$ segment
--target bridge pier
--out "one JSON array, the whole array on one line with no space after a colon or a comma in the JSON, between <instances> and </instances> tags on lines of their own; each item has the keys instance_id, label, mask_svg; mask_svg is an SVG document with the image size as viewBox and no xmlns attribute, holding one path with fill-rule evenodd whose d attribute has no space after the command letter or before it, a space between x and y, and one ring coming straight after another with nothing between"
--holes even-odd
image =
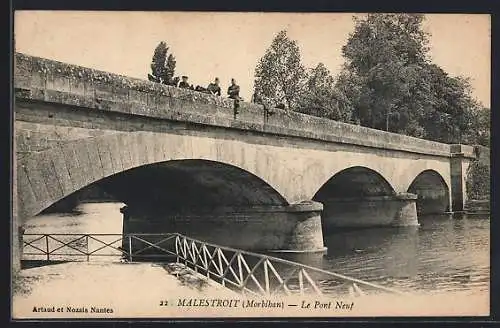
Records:
<instances>
[{"instance_id":1,"label":"bridge pier","mask_svg":"<svg viewBox=\"0 0 500 328\"><path fill-rule=\"evenodd\" d=\"M418 225L416 206L417 195L409 193L402 193L397 195L387 196L357 197L345 198L334 198L327 200L323 200L325 208L322 215L323 219L322 223L325 231L330 231L336 228L354 228L382 226L414 226Z\"/></svg>"},{"instance_id":2,"label":"bridge pier","mask_svg":"<svg viewBox=\"0 0 500 328\"><path fill-rule=\"evenodd\" d=\"M300 253L324 251L324 247L320 215L323 207L321 203L313 202L302 202L296 204L280 206L219 207L207 209L191 209L174 212L163 212L156 210L151 210L151 207L137 205L124 207L121 211L124 217L123 226L123 233L168 233L177 232L202 241L235 248L252 251L296 252Z\"/></svg>"},{"instance_id":3,"label":"bridge pier","mask_svg":"<svg viewBox=\"0 0 500 328\"><path fill-rule=\"evenodd\" d=\"M450 145L451 155L450 161L451 193L451 212L455 212L459 213L465 211L465 204L467 199L466 188L466 183L467 171L471 160L475 158L472 147L458 144Z\"/></svg>"}]
</instances>

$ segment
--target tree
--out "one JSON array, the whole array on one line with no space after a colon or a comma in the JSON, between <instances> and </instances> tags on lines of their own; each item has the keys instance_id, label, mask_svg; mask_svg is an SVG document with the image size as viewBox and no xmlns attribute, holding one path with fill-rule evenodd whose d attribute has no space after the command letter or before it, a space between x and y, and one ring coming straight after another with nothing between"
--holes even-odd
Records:
<instances>
[{"instance_id":1,"label":"tree","mask_svg":"<svg viewBox=\"0 0 500 328\"><path fill-rule=\"evenodd\" d=\"M484 199L489 199L490 195L490 188L491 180L490 165L483 163L479 161L473 161L467 170L466 179L466 187L467 195L468 199L473 199L477 200Z\"/></svg>"},{"instance_id":2,"label":"tree","mask_svg":"<svg viewBox=\"0 0 500 328\"><path fill-rule=\"evenodd\" d=\"M477 131L480 130L479 123L479 118L480 108L479 104L472 96L472 88L468 79L461 77L451 77L443 70L438 66L434 64L428 64L427 68L430 79L430 83L431 87L429 96L432 100L432 106L426 110L420 121L425 130L425 137L429 139L449 143L461 143L476 144L478 137Z\"/></svg>"},{"instance_id":3,"label":"tree","mask_svg":"<svg viewBox=\"0 0 500 328\"><path fill-rule=\"evenodd\" d=\"M254 91L264 97L271 99L276 103L283 103L289 108L294 108L297 106L301 93L305 77L305 69L301 63L300 51L296 41L289 39L285 30L278 33L262 58L260 59L255 71Z\"/></svg>"},{"instance_id":4,"label":"tree","mask_svg":"<svg viewBox=\"0 0 500 328\"><path fill-rule=\"evenodd\" d=\"M344 109L363 125L370 127L448 143L476 143L477 135L474 131L479 123L478 112L479 104L472 96L469 80L462 77L451 77L442 69L427 58L429 34L422 30L423 14L368 14L362 19L355 18L355 27L342 50L346 63L335 85Z\"/></svg>"},{"instance_id":5,"label":"tree","mask_svg":"<svg viewBox=\"0 0 500 328\"><path fill-rule=\"evenodd\" d=\"M351 110L362 125L384 130L421 136L423 131L416 118L431 103L427 96L430 87L425 78L425 72L422 68L426 61L428 35L420 28L424 17L419 14L369 14L363 19L355 19L355 30L350 34L347 44L341 49L346 61L339 87L350 97Z\"/></svg>"},{"instance_id":6,"label":"tree","mask_svg":"<svg viewBox=\"0 0 500 328\"><path fill-rule=\"evenodd\" d=\"M323 63L319 63L316 67L312 69L308 72L306 81L303 92L298 102L298 106L297 111L307 114L342 121L348 121L350 118L347 111L342 111L340 107L339 95L336 91L335 86L335 79Z\"/></svg>"},{"instance_id":7,"label":"tree","mask_svg":"<svg viewBox=\"0 0 500 328\"><path fill-rule=\"evenodd\" d=\"M168 84L171 82L175 72L176 61L174 56L171 54L167 55L169 49L166 43L163 41L158 44L154 51L151 66L151 74L148 74L148 80L154 82Z\"/></svg>"},{"instance_id":8,"label":"tree","mask_svg":"<svg viewBox=\"0 0 500 328\"><path fill-rule=\"evenodd\" d=\"M491 112L489 108L481 108L476 111L476 118L474 121L474 125L471 130L477 132L475 137L477 145L478 144L486 147L490 147L490 142L491 138L490 136L490 132Z\"/></svg>"}]
</instances>

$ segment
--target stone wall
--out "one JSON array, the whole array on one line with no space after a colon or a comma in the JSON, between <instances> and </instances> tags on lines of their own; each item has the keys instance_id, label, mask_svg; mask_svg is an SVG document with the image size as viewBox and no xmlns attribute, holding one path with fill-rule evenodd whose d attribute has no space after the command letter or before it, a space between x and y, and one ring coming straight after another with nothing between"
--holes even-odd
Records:
<instances>
[{"instance_id":1,"label":"stone wall","mask_svg":"<svg viewBox=\"0 0 500 328\"><path fill-rule=\"evenodd\" d=\"M338 228L397 226L409 226L418 225L418 221L416 209L416 195L410 194L403 194L400 196L387 196L356 198L333 198L322 202L324 205L324 210L322 214L322 220L323 230L325 234L332 233Z\"/></svg>"},{"instance_id":2,"label":"stone wall","mask_svg":"<svg viewBox=\"0 0 500 328\"><path fill-rule=\"evenodd\" d=\"M82 67L16 53L15 60L15 95L19 99L65 104L100 111L112 111L161 119L182 121L276 134L373 147L444 156L449 156L450 150L449 145L334 121L285 110L273 109L272 115L266 115L262 106L248 103L241 103L240 113L234 120L233 107L233 100L184 89L177 88Z\"/></svg>"}]
</instances>

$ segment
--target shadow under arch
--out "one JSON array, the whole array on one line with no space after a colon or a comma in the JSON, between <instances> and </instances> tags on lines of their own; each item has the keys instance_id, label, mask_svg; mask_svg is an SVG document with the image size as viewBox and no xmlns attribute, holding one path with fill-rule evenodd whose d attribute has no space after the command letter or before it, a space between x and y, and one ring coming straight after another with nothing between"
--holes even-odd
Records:
<instances>
[{"instance_id":1,"label":"shadow under arch","mask_svg":"<svg viewBox=\"0 0 500 328\"><path fill-rule=\"evenodd\" d=\"M194 206L207 209L222 206L288 205L287 200L270 185L257 176L241 168L225 163L207 160L195 159L183 159L166 161L147 164L117 173L94 182L80 189L47 207L40 213L51 212L71 212L79 202L92 200L93 194L101 194L108 198L130 205L138 204L167 211L189 209Z\"/></svg>"},{"instance_id":2,"label":"shadow under arch","mask_svg":"<svg viewBox=\"0 0 500 328\"><path fill-rule=\"evenodd\" d=\"M408 192L417 195L417 215L441 214L450 210L450 199L449 188L442 176L435 170L430 169L423 171L417 175L408 188Z\"/></svg>"},{"instance_id":3,"label":"shadow under arch","mask_svg":"<svg viewBox=\"0 0 500 328\"><path fill-rule=\"evenodd\" d=\"M312 200L319 201L331 198L362 197L395 195L394 189L388 181L378 172L369 168L361 166L354 166L341 170L334 175L325 183L321 187L316 193Z\"/></svg>"},{"instance_id":4,"label":"shadow under arch","mask_svg":"<svg viewBox=\"0 0 500 328\"><path fill-rule=\"evenodd\" d=\"M344 169L332 176L316 193L313 198L314 201L323 203L324 207L322 215L322 222L324 234L328 234L338 228L354 228L386 225L392 221L397 207L393 204L396 192L389 182L379 173L369 168L361 166L355 166Z\"/></svg>"},{"instance_id":5,"label":"shadow under arch","mask_svg":"<svg viewBox=\"0 0 500 328\"><path fill-rule=\"evenodd\" d=\"M144 165L127 170L102 179L98 184L107 192L128 205L139 204L166 210L175 210L192 209L193 206L199 209L209 209L223 206L240 207L262 205L288 205L287 201L282 195L266 182L259 177L241 168L221 162L201 159L183 159L159 162Z\"/></svg>"}]
</instances>

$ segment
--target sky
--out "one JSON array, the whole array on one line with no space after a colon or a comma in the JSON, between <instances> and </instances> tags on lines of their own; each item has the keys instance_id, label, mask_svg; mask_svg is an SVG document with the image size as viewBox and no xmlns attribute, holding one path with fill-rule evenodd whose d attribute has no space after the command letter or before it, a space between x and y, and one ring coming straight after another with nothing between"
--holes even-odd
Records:
<instances>
[{"instance_id":1,"label":"sky","mask_svg":"<svg viewBox=\"0 0 500 328\"><path fill-rule=\"evenodd\" d=\"M249 100L252 94L255 68L276 34L281 30L286 29L290 38L297 41L301 51L302 63L310 69L322 61L335 76L344 62L341 51L354 27L353 14L343 13L263 13L131 12L16 11L14 20L15 51L128 76L146 79L149 72L153 51L160 41L166 41L177 61L176 75L187 75L191 84L205 86L216 77L220 78L224 94L231 78L235 78L241 89L240 95ZM427 14L423 28L430 33L430 59L452 75L470 77L473 88L473 95L486 107L490 107L490 54L490 16L482 14Z\"/></svg>"}]
</instances>

